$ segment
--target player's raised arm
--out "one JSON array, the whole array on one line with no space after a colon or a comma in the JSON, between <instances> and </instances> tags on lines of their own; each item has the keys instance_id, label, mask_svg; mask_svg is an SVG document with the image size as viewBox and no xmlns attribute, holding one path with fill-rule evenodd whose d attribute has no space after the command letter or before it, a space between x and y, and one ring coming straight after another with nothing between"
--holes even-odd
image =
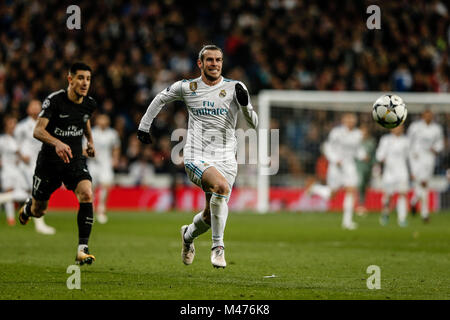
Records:
<instances>
[{"instance_id":1,"label":"player's raised arm","mask_svg":"<svg viewBox=\"0 0 450 320\"><path fill-rule=\"evenodd\" d=\"M235 85L235 89L236 99L241 108L243 114L249 126L254 129L258 126L258 117L251 104L248 92L245 87L242 83L238 83Z\"/></svg>"},{"instance_id":2,"label":"player's raised arm","mask_svg":"<svg viewBox=\"0 0 450 320\"><path fill-rule=\"evenodd\" d=\"M60 140L52 136L46 129L50 119L44 117L40 117L37 121L36 126L33 133L33 137L39 140L44 143L54 146L57 154L65 163L69 163L72 156L73 158L71 148Z\"/></svg>"},{"instance_id":3,"label":"player's raised arm","mask_svg":"<svg viewBox=\"0 0 450 320\"><path fill-rule=\"evenodd\" d=\"M379 162L383 162L385 161L388 150L388 147L386 137L383 136L380 140L379 145L376 151L376 160Z\"/></svg>"},{"instance_id":4,"label":"player's raised arm","mask_svg":"<svg viewBox=\"0 0 450 320\"><path fill-rule=\"evenodd\" d=\"M443 151L444 149L444 135L442 127L439 126L437 132L436 138L432 146L432 152L436 154L437 154Z\"/></svg>"},{"instance_id":5,"label":"player's raised arm","mask_svg":"<svg viewBox=\"0 0 450 320\"><path fill-rule=\"evenodd\" d=\"M182 99L182 81L178 81L173 84L157 94L150 104L140 122L137 135L139 139L142 143L149 144L151 143L150 130L151 125L154 119L158 114L164 105L171 102Z\"/></svg>"}]
</instances>

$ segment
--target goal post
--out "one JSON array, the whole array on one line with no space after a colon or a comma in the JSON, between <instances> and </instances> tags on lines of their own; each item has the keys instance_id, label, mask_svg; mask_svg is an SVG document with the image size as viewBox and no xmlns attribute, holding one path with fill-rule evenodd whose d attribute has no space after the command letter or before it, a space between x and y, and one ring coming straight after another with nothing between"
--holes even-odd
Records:
<instances>
[{"instance_id":1,"label":"goal post","mask_svg":"<svg viewBox=\"0 0 450 320\"><path fill-rule=\"evenodd\" d=\"M286 90L263 90L259 92L257 99L257 107L259 119L259 125L258 150L270 150L268 137L267 133L270 128L274 107L281 108L326 111L367 113L371 118L371 109L374 102L381 96L388 92L333 91L308 91ZM429 108L437 113L450 113L450 94L444 93L422 93L400 92L395 94L399 95L404 101L408 109L408 117L412 114L420 113L425 108ZM257 211L261 213L268 212L270 208L269 203L270 181L270 176L265 174L266 170L265 166L260 157L258 167L257 196ZM280 131L285 130L280 125Z\"/></svg>"}]
</instances>

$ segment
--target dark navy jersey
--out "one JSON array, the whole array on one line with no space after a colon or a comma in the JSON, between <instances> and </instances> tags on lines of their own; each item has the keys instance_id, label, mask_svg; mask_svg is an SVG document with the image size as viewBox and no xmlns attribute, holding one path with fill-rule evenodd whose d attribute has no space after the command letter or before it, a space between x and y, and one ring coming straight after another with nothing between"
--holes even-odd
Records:
<instances>
[{"instance_id":1,"label":"dark navy jersey","mask_svg":"<svg viewBox=\"0 0 450 320\"><path fill-rule=\"evenodd\" d=\"M95 100L89 96L84 97L82 104L77 104L69 100L67 90L63 89L52 93L45 99L42 105L42 110L38 117L48 118L49 120L46 129L52 136L60 140L71 147L73 159L82 158L82 138L84 134L87 122L90 118L97 105ZM63 162L56 153L54 146L44 143L43 144L39 155L50 161L59 161Z\"/></svg>"}]
</instances>

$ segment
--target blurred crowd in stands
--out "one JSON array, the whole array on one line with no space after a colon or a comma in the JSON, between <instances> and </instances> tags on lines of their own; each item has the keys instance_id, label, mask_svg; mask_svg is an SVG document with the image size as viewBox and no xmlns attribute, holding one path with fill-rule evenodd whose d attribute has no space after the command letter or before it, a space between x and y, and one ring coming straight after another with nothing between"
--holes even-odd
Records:
<instances>
[{"instance_id":1,"label":"blurred crowd in stands","mask_svg":"<svg viewBox=\"0 0 450 320\"><path fill-rule=\"evenodd\" d=\"M205 44L214 43L224 49L224 75L229 78L238 79L246 83L253 96L263 89L341 90L450 92L450 23L448 2L438 0L394 1L261 0L199 1L192 2L171 0L149 1L89 0L75 1L81 10L81 30L69 30L66 26L67 8L72 2L56 0L5 0L0 2L0 117L9 112L22 119L28 101L33 98L44 99L49 93L67 87L67 69L74 61L82 60L93 68L93 80L90 93L99 103L99 112L110 115L112 126L119 132L122 143L121 157L115 168L116 172L126 172L142 163L150 164L156 173L171 173L170 152L171 146L170 135L173 129L187 126L187 113L182 103L174 103L164 107L151 129L157 143L145 148L137 140L135 134L139 120L153 97L173 82L183 78L199 77L196 61L199 49ZM305 131L301 123L289 123L281 138L288 144L282 147L281 154L295 148L305 151L304 157L316 157L320 154L318 141L323 141L324 127L334 123L318 112L312 126ZM368 15L365 8L375 3L381 7L381 30L370 30L365 26ZM312 170L302 165L303 158L288 166L292 172ZM292 132L301 132L302 139L298 139Z\"/></svg>"}]
</instances>

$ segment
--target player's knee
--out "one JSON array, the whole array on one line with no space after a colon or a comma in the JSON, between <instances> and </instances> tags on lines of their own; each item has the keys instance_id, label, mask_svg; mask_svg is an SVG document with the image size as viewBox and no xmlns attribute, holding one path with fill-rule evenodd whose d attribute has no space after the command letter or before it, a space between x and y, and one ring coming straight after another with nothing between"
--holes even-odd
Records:
<instances>
[{"instance_id":1,"label":"player's knee","mask_svg":"<svg viewBox=\"0 0 450 320\"><path fill-rule=\"evenodd\" d=\"M212 192L222 195L228 196L227 195L229 194L230 190L229 186L228 185L225 181L221 181L213 185Z\"/></svg>"},{"instance_id":2,"label":"player's knee","mask_svg":"<svg viewBox=\"0 0 450 320\"><path fill-rule=\"evenodd\" d=\"M81 190L77 193L77 197L80 203L81 202L92 202L93 200L93 195L92 190L86 188Z\"/></svg>"}]
</instances>

